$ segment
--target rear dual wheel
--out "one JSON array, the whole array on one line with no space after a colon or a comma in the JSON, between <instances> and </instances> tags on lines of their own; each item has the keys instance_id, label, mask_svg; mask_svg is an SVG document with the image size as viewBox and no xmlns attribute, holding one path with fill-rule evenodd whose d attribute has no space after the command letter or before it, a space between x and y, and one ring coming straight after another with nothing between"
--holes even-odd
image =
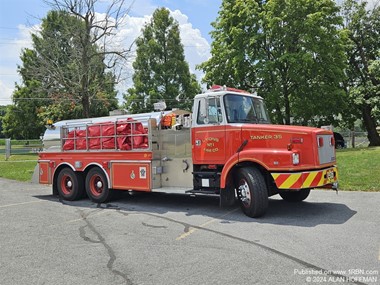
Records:
<instances>
[{"instance_id":1,"label":"rear dual wheel","mask_svg":"<svg viewBox=\"0 0 380 285\"><path fill-rule=\"evenodd\" d=\"M61 170L58 175L57 180L57 189L60 197L66 200L72 201L77 200L83 197L85 193L84 188L84 184L82 176L78 173L74 172L71 168L66 167Z\"/></svg>"},{"instance_id":2,"label":"rear dual wheel","mask_svg":"<svg viewBox=\"0 0 380 285\"><path fill-rule=\"evenodd\" d=\"M303 190L295 191L290 191L280 192L279 194L282 198L284 200L290 202L300 202L304 200L308 197L310 193L310 189L301 189Z\"/></svg>"},{"instance_id":3,"label":"rear dual wheel","mask_svg":"<svg viewBox=\"0 0 380 285\"><path fill-rule=\"evenodd\" d=\"M111 199L112 193L112 192L109 188L108 181L105 174L104 173L100 168L96 167L94 168L93 168L87 173L86 177L85 186L88 197L94 202L97 203L103 203L107 202Z\"/></svg>"}]
</instances>

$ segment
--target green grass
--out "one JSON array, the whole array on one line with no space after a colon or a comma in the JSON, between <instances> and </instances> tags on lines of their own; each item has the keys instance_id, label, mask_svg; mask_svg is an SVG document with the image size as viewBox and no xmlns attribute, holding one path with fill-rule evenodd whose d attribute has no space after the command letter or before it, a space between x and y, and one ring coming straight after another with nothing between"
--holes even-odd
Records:
<instances>
[{"instance_id":1,"label":"green grass","mask_svg":"<svg viewBox=\"0 0 380 285\"><path fill-rule=\"evenodd\" d=\"M368 148L346 149L337 151L337 158L339 173L339 190L356 191L380 191L380 147L375 148ZM12 155L8 161L5 161L5 155L0 155L0 177L22 181L30 181L38 158L37 154L20 154L16 155Z\"/></svg>"},{"instance_id":2,"label":"green grass","mask_svg":"<svg viewBox=\"0 0 380 285\"><path fill-rule=\"evenodd\" d=\"M373 191L380 191L380 147L374 147L372 148L362 148L338 150L337 153L337 161L339 173L339 188L342 190Z\"/></svg>"},{"instance_id":3,"label":"green grass","mask_svg":"<svg viewBox=\"0 0 380 285\"><path fill-rule=\"evenodd\" d=\"M35 165L36 167L38 157L37 154L25 154L11 155L8 161L5 161L5 156L3 153L0 157L0 177L21 181L30 181L32 177L34 171Z\"/></svg>"}]
</instances>

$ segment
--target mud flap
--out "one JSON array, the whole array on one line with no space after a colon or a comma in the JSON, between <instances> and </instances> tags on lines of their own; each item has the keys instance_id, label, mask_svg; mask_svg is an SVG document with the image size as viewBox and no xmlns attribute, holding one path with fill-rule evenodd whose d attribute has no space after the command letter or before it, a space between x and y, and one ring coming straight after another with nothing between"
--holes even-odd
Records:
<instances>
[{"instance_id":1,"label":"mud flap","mask_svg":"<svg viewBox=\"0 0 380 285\"><path fill-rule=\"evenodd\" d=\"M226 187L228 188L221 189L220 192L220 207L228 207L232 206L236 203L235 190L235 189L231 187Z\"/></svg>"}]
</instances>

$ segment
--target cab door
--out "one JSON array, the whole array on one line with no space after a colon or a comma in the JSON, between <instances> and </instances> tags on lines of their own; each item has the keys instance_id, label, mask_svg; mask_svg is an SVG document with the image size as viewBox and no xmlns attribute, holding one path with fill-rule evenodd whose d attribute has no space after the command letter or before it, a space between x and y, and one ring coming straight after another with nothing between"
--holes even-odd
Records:
<instances>
[{"instance_id":1,"label":"cab door","mask_svg":"<svg viewBox=\"0 0 380 285\"><path fill-rule=\"evenodd\" d=\"M220 101L220 97L212 96L207 96L209 97L200 98L193 111L197 113L196 122L193 122L192 135L193 161L194 164L224 164L226 155L225 156L226 142L225 125L222 114Z\"/></svg>"}]
</instances>

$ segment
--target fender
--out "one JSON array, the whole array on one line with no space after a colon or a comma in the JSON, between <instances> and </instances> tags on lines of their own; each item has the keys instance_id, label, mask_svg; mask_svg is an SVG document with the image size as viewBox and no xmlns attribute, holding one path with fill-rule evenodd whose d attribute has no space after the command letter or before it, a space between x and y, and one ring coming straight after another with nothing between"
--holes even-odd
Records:
<instances>
[{"instance_id":1,"label":"fender","mask_svg":"<svg viewBox=\"0 0 380 285\"><path fill-rule=\"evenodd\" d=\"M57 169L58 169L62 166L64 165L69 167L75 172L76 170L74 166L67 162L63 162L59 164L55 167L54 166L54 171L52 173L52 181L54 181L54 179Z\"/></svg>"},{"instance_id":2,"label":"fender","mask_svg":"<svg viewBox=\"0 0 380 285\"><path fill-rule=\"evenodd\" d=\"M98 163L92 162L94 163L90 163L82 170L84 171L90 167L91 166L96 166L100 168L104 173L106 177L108 184L108 186L111 190L112 188L111 181L107 172L104 168L103 166Z\"/></svg>"},{"instance_id":3,"label":"fender","mask_svg":"<svg viewBox=\"0 0 380 285\"><path fill-rule=\"evenodd\" d=\"M222 170L221 177L221 183L220 187L223 189L226 185L226 180L229 172L236 164L244 162L251 162L257 164L261 166L268 171L279 170L282 168L288 169L293 167L292 162L291 152L287 150L277 150L260 148L244 150L240 152L234 154L225 164Z\"/></svg>"},{"instance_id":4,"label":"fender","mask_svg":"<svg viewBox=\"0 0 380 285\"><path fill-rule=\"evenodd\" d=\"M58 195L57 184L55 180L57 171L61 166L67 166L74 171L75 171L75 169L70 163L66 162L61 162L63 163L58 164L54 169L51 174L52 190L52 194L54 195ZM57 177L59 174L58 172Z\"/></svg>"}]
</instances>

